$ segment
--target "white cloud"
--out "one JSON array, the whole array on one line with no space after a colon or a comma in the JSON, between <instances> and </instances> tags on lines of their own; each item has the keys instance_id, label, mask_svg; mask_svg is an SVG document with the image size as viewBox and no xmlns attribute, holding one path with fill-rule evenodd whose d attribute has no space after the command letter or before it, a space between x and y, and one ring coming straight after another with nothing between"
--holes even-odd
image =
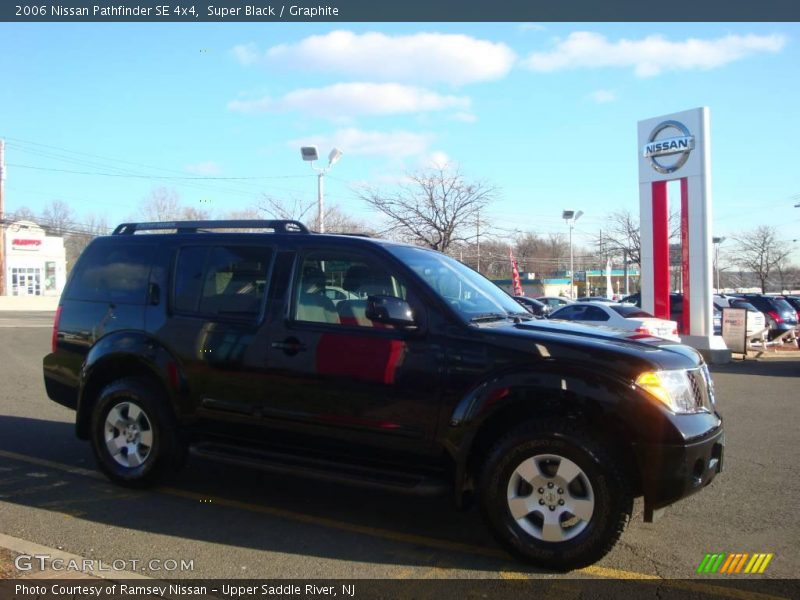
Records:
<instances>
[{"instance_id":1,"label":"white cloud","mask_svg":"<svg viewBox=\"0 0 800 600\"><path fill-rule=\"evenodd\" d=\"M421 161L421 166L426 169L444 169L453 163L451 159L444 151L434 151L423 157Z\"/></svg>"},{"instance_id":2,"label":"white cloud","mask_svg":"<svg viewBox=\"0 0 800 600\"><path fill-rule=\"evenodd\" d=\"M260 59L260 54L256 45L252 43L247 44L236 45L231 51L232 54L239 63L245 66L250 66L257 63Z\"/></svg>"},{"instance_id":3,"label":"white cloud","mask_svg":"<svg viewBox=\"0 0 800 600\"><path fill-rule=\"evenodd\" d=\"M424 33L392 36L376 32L360 34L345 30L337 30L327 34L309 36L296 43L273 46L261 55L253 45L237 45L232 52L239 62L248 66L258 62L288 67L321 71L327 73L340 73L355 77L365 77L385 81L463 84L500 79L510 71L516 59L515 53L504 43L487 41L460 34Z\"/></svg>"},{"instance_id":4,"label":"white cloud","mask_svg":"<svg viewBox=\"0 0 800 600\"><path fill-rule=\"evenodd\" d=\"M616 100L616 95L613 91L601 89L593 91L589 95L590 99L597 103L607 103L612 102Z\"/></svg>"},{"instance_id":5,"label":"white cloud","mask_svg":"<svg viewBox=\"0 0 800 600\"><path fill-rule=\"evenodd\" d=\"M229 110L241 112L277 112L294 110L313 115L337 119L362 115L388 115L435 111L450 109L467 109L471 105L468 97L443 95L421 88L391 83L378 84L374 83L340 83L325 87L301 89L290 92L278 99L267 97L251 100L233 100L228 105Z\"/></svg>"},{"instance_id":6,"label":"white cloud","mask_svg":"<svg viewBox=\"0 0 800 600\"><path fill-rule=\"evenodd\" d=\"M711 40L691 38L681 41L671 41L660 35L653 35L637 40L621 39L613 43L601 34L586 31L571 33L566 39L558 41L552 51L531 53L522 63L533 71L548 72L566 69L609 67L632 68L638 77L654 76L669 70L712 69L760 52L778 52L785 46L786 38L781 35L731 35Z\"/></svg>"},{"instance_id":7,"label":"white cloud","mask_svg":"<svg viewBox=\"0 0 800 600\"><path fill-rule=\"evenodd\" d=\"M366 131L355 128L343 128L329 135L312 136L290 141L288 145L294 148L305 145L314 145L327 148L337 147L347 155L383 156L393 158L399 158L424 154L432 140L432 136L428 134L422 134L405 131Z\"/></svg>"},{"instance_id":8,"label":"white cloud","mask_svg":"<svg viewBox=\"0 0 800 600\"><path fill-rule=\"evenodd\" d=\"M198 163L185 166L185 170L190 173L206 176L210 176L219 175L222 171L221 167L217 163L210 161Z\"/></svg>"},{"instance_id":9,"label":"white cloud","mask_svg":"<svg viewBox=\"0 0 800 600\"><path fill-rule=\"evenodd\" d=\"M467 111L461 111L452 115L451 119L458 121L469 123L477 122L478 118L475 114Z\"/></svg>"}]
</instances>

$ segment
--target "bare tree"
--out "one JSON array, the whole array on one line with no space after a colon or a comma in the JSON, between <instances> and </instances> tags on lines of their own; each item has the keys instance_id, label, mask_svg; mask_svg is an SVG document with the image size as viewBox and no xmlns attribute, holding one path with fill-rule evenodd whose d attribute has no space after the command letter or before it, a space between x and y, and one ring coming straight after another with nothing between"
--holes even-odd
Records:
<instances>
[{"instance_id":1,"label":"bare tree","mask_svg":"<svg viewBox=\"0 0 800 600\"><path fill-rule=\"evenodd\" d=\"M606 219L606 224L602 231L602 239L598 236L597 243L603 245L603 250L614 254L623 253L627 255L628 259L637 264L641 263L641 241L639 220L629 210L620 210L611 213Z\"/></svg>"},{"instance_id":2,"label":"bare tree","mask_svg":"<svg viewBox=\"0 0 800 600\"><path fill-rule=\"evenodd\" d=\"M75 225L65 238L65 250L68 270L71 270L77 259L90 242L96 237L108 234L110 230L105 216L97 216L92 214L85 218L80 225Z\"/></svg>"},{"instance_id":3,"label":"bare tree","mask_svg":"<svg viewBox=\"0 0 800 600\"><path fill-rule=\"evenodd\" d=\"M180 218L181 206L178 192L174 189L163 187L159 187L153 189L148 197L142 201L139 211L145 220L156 222L177 220Z\"/></svg>"},{"instance_id":4,"label":"bare tree","mask_svg":"<svg viewBox=\"0 0 800 600\"><path fill-rule=\"evenodd\" d=\"M296 198L281 200L264 194L257 210L265 213L272 218L286 220L294 220L302 222L310 229L314 231L319 231L319 222L317 212L311 210L317 207L316 200L305 202ZM335 205L328 205L324 215L326 233L372 233L371 227L344 212L341 208Z\"/></svg>"},{"instance_id":5,"label":"bare tree","mask_svg":"<svg viewBox=\"0 0 800 600\"><path fill-rule=\"evenodd\" d=\"M143 200L139 208L139 212L145 220L156 222L190 220L207 220L213 218L210 211L192 206L184 206L177 191L171 188L160 187L153 189L148 197Z\"/></svg>"},{"instance_id":6,"label":"bare tree","mask_svg":"<svg viewBox=\"0 0 800 600\"><path fill-rule=\"evenodd\" d=\"M784 264L790 252L786 244L778 239L778 234L774 227L762 225L754 229L732 237L738 244L738 263L744 270L752 272L759 281L762 293L766 292L767 283L771 274L779 269L785 270Z\"/></svg>"},{"instance_id":7,"label":"bare tree","mask_svg":"<svg viewBox=\"0 0 800 600\"><path fill-rule=\"evenodd\" d=\"M44 208L40 225L42 225L52 235L59 236L63 236L71 230L74 226L74 218L72 209L68 204L60 200L54 200Z\"/></svg>"},{"instance_id":8,"label":"bare tree","mask_svg":"<svg viewBox=\"0 0 800 600\"><path fill-rule=\"evenodd\" d=\"M636 264L641 264L641 247L640 220L628 210L619 210L609 214L601 233L595 240L603 254L626 254L629 260ZM669 215L669 240L674 241L680 241L680 214L672 210Z\"/></svg>"},{"instance_id":9,"label":"bare tree","mask_svg":"<svg viewBox=\"0 0 800 600\"><path fill-rule=\"evenodd\" d=\"M39 219L33 212L30 208L26 207L21 207L13 211L5 214L6 222L27 221L38 223Z\"/></svg>"},{"instance_id":10,"label":"bare tree","mask_svg":"<svg viewBox=\"0 0 800 600\"><path fill-rule=\"evenodd\" d=\"M467 182L457 170L452 170L445 166L410 174L408 184L400 185L396 191L385 193L375 188L365 188L359 195L361 199L388 219L387 231L407 240L444 252L448 250L454 243L471 241L477 237L477 226L481 213L498 193L496 188L484 182Z\"/></svg>"},{"instance_id":11,"label":"bare tree","mask_svg":"<svg viewBox=\"0 0 800 600\"><path fill-rule=\"evenodd\" d=\"M258 211L267 215L271 218L285 220L293 220L304 222L313 209L317 204L316 200L310 201L304 201L294 197L287 199L279 199L264 193L261 200L257 206Z\"/></svg>"}]
</instances>

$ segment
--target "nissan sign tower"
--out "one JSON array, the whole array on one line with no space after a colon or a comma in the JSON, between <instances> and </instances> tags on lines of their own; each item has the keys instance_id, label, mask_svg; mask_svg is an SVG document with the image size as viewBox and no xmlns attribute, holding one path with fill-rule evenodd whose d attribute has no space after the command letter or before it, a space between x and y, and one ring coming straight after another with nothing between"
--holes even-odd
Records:
<instances>
[{"instance_id":1,"label":"nissan sign tower","mask_svg":"<svg viewBox=\"0 0 800 600\"><path fill-rule=\"evenodd\" d=\"M704 107L638 122L641 253L641 284L642 308L658 317L669 319L671 282L669 236L669 201L680 204L681 269L680 286L683 293L682 342L699 349L711 363L730 360L730 354L721 338L713 335L713 317L710 144L709 109Z\"/></svg>"}]
</instances>

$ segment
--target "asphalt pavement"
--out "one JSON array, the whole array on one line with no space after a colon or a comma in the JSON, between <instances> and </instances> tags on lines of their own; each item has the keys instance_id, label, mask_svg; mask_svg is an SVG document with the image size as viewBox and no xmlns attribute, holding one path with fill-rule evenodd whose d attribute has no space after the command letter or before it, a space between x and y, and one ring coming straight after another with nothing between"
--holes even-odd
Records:
<instances>
[{"instance_id":1,"label":"asphalt pavement","mask_svg":"<svg viewBox=\"0 0 800 600\"><path fill-rule=\"evenodd\" d=\"M712 369L726 429L725 471L703 492L673 505L656 524L643 524L641 503L617 547L597 565L567 574L546 572L515 562L494 543L475 510L455 512L446 498L423 499L267 474L194 459L169 485L154 490L138 491L115 487L96 472L89 445L74 438L74 414L45 397L40 361L49 348L52 313L0 315L0 533L88 558L126 561L147 576L177 578L496 578L500 579L581 577L662 578L698 578L695 571L706 553L762 552L775 554L762 578L792 578L800 573L797 542L800 538L800 483L797 436L800 408L796 393L800 360L784 358L733 363ZM185 570L166 570L163 561L192 562Z\"/></svg>"}]
</instances>

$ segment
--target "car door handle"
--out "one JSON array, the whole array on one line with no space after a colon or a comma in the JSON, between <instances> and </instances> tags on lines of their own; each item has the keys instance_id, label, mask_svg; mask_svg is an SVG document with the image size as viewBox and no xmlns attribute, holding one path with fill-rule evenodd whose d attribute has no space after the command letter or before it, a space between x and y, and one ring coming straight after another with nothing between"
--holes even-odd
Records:
<instances>
[{"instance_id":1,"label":"car door handle","mask_svg":"<svg viewBox=\"0 0 800 600\"><path fill-rule=\"evenodd\" d=\"M290 337L283 341L276 342L272 342L271 347L275 349L283 350L286 354L291 356L303 351L307 351L307 346L294 337Z\"/></svg>"}]
</instances>

